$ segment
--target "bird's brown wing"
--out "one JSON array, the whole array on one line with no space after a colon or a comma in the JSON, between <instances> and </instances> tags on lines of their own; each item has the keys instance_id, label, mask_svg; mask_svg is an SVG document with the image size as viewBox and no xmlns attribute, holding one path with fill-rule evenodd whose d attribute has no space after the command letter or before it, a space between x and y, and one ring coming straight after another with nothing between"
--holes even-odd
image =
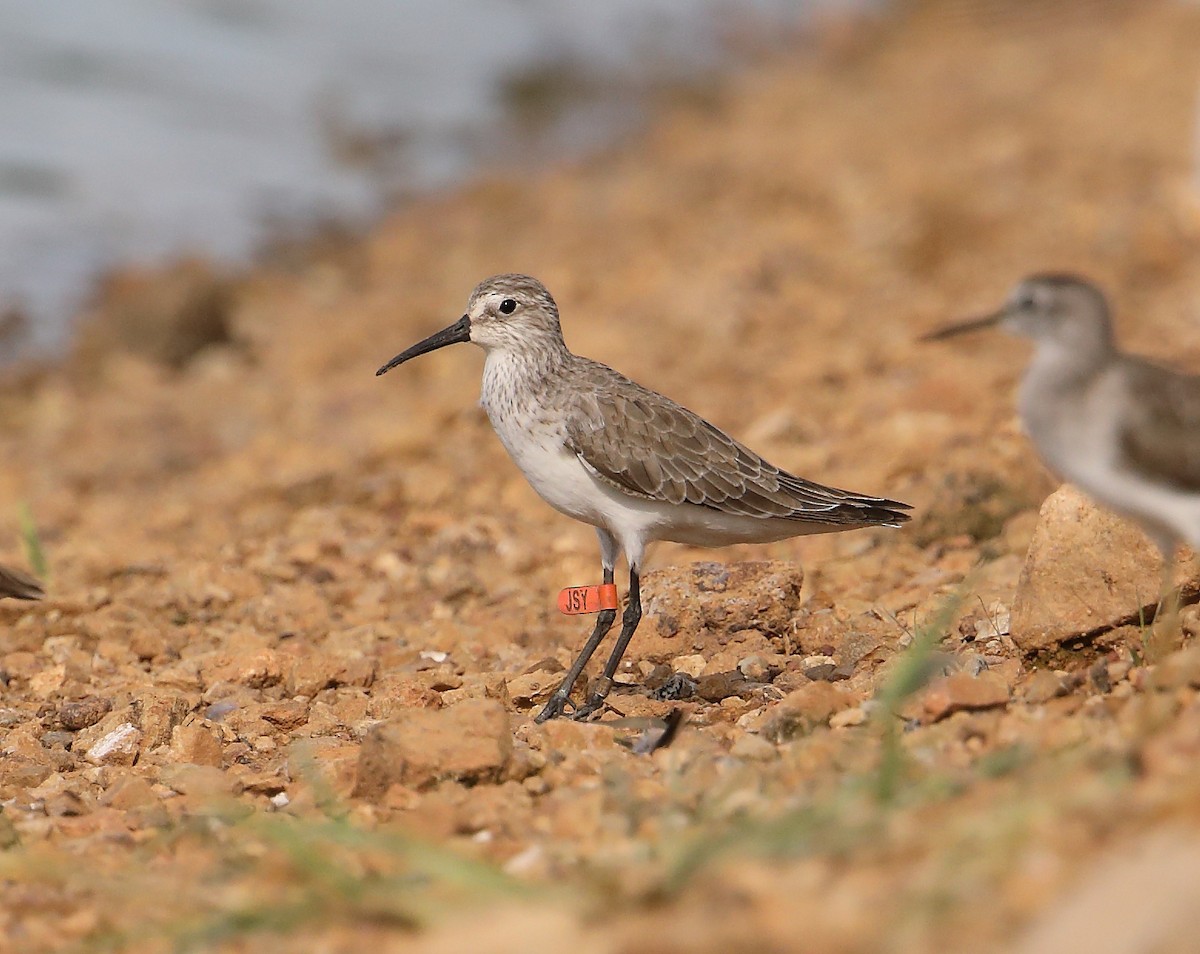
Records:
<instances>
[{"instance_id":1,"label":"bird's brown wing","mask_svg":"<svg viewBox=\"0 0 1200 954\"><path fill-rule=\"evenodd\" d=\"M727 513L762 518L781 518L839 525L898 524L908 520L907 505L882 498L865 496L807 481L779 469L694 413L659 394L645 389L609 368L590 361L579 367L573 390L575 405L568 427L568 445L598 477L627 494L674 504L691 503Z\"/></svg>"},{"instance_id":2,"label":"bird's brown wing","mask_svg":"<svg viewBox=\"0 0 1200 954\"><path fill-rule=\"evenodd\" d=\"M1122 409L1118 432L1119 449L1129 464L1147 479L1186 491L1200 491L1200 378L1131 358L1123 367L1131 398Z\"/></svg>"},{"instance_id":3,"label":"bird's brown wing","mask_svg":"<svg viewBox=\"0 0 1200 954\"><path fill-rule=\"evenodd\" d=\"M40 599L45 595L42 586L36 579L18 570L0 564L0 598L7 597L30 600Z\"/></svg>"}]
</instances>

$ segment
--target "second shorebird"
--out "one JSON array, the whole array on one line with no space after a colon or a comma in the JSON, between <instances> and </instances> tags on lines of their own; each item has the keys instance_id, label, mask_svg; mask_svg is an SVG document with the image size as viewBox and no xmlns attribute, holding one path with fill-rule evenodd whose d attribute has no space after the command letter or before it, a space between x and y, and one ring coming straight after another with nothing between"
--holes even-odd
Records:
<instances>
[{"instance_id":1,"label":"second shorebird","mask_svg":"<svg viewBox=\"0 0 1200 954\"><path fill-rule=\"evenodd\" d=\"M623 550L630 566L629 596L617 642L587 702L573 713L583 719L603 706L625 650L642 616L639 574L647 544L662 540L709 547L743 543L766 543L801 535L875 526L897 526L908 519L907 504L819 485L781 470L694 413L597 362L571 353L563 342L557 305L543 284L526 275L508 274L485 279L471 293L466 312L457 322L402 352L378 370L379 375L413 358L454 343L473 342L486 352L480 401L503 445L537 493L557 511L595 527L599 538L604 583L613 584L616 559ZM540 722L563 713L576 680L615 621L616 609L605 609L563 681L536 719Z\"/></svg>"},{"instance_id":2,"label":"second shorebird","mask_svg":"<svg viewBox=\"0 0 1200 954\"><path fill-rule=\"evenodd\" d=\"M1200 376L1188 375L1121 352L1115 343L1107 299L1094 284L1070 274L1039 274L1021 281L998 312L929 333L924 340L936 340L996 325L1035 341L1035 354L1019 388L1019 411L1022 423L1045 463L1063 478L1076 485L1101 504L1139 524L1160 549L1164 562L1164 599L1169 591L1175 545L1181 541L1200 551Z\"/></svg>"}]
</instances>

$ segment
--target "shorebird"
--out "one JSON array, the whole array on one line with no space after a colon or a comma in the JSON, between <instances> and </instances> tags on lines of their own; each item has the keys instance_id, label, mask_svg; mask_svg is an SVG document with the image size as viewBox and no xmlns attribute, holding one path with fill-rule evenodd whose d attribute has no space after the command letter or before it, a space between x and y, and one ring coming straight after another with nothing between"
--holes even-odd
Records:
<instances>
[{"instance_id":1,"label":"shorebird","mask_svg":"<svg viewBox=\"0 0 1200 954\"><path fill-rule=\"evenodd\" d=\"M41 599L45 594L40 583L29 575L10 567L0 564L0 598L9 597L18 599L31 600Z\"/></svg>"},{"instance_id":2,"label":"shorebird","mask_svg":"<svg viewBox=\"0 0 1200 954\"><path fill-rule=\"evenodd\" d=\"M595 527L599 540L604 584L612 588L616 561L623 551L629 566L628 600L617 641L586 703L575 709L572 718L585 719L604 705L619 664L641 618L640 573L647 545L662 540L707 547L770 542L801 535L875 526L897 526L909 519L906 504L820 485L795 476L771 464L693 412L596 361L573 354L563 340L556 302L540 281L522 274L503 274L486 279L473 290L461 319L395 356L375 373L381 374L416 357L452 344L470 341L486 351L480 402L506 450L535 490L553 509ZM604 608L576 660L535 720L541 722L564 713L575 681L615 622L616 608Z\"/></svg>"},{"instance_id":3,"label":"shorebird","mask_svg":"<svg viewBox=\"0 0 1200 954\"><path fill-rule=\"evenodd\" d=\"M1047 466L1107 508L1138 523L1160 550L1164 561L1164 596L1170 589L1175 547L1180 541L1200 550L1200 376L1188 375L1121 352L1115 343L1108 302L1097 286L1071 274L1039 274L1020 281L998 312L931 332L923 340L937 340L993 326L1033 339L1036 351L1019 388L1019 412L1024 427Z\"/></svg>"}]
</instances>

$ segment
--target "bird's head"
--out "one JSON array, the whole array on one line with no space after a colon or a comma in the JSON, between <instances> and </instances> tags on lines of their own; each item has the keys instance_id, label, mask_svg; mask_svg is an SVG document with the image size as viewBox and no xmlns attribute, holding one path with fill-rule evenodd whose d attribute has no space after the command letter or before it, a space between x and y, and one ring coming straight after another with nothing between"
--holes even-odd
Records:
<instances>
[{"instance_id":1,"label":"bird's head","mask_svg":"<svg viewBox=\"0 0 1200 954\"><path fill-rule=\"evenodd\" d=\"M1089 352L1109 353L1113 347L1109 306L1103 293L1093 284L1077 276L1066 274L1039 274L1024 279L1014 288L1001 309L982 317L948 326L924 336L924 340L938 340L981 329L996 326L1012 333L1030 338L1036 342Z\"/></svg>"},{"instance_id":2,"label":"bird's head","mask_svg":"<svg viewBox=\"0 0 1200 954\"><path fill-rule=\"evenodd\" d=\"M503 274L486 279L475 288L469 299L466 311L457 322L412 346L389 361L375 373L381 374L415 357L452 344L469 341L488 351L498 350L527 351L541 344L554 348L563 347L557 306L549 291L536 279L522 274Z\"/></svg>"}]
</instances>

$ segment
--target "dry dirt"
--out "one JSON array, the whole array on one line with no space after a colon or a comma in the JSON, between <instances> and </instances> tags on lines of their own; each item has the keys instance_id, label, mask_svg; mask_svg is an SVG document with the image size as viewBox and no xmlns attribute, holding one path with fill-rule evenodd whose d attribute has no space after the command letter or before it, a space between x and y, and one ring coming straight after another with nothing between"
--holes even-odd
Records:
<instances>
[{"instance_id":1,"label":"dry dirt","mask_svg":"<svg viewBox=\"0 0 1200 954\"><path fill-rule=\"evenodd\" d=\"M0 396L0 552L20 563L19 508L27 503L49 566L45 603L1 603L0 945L12 950L294 950L644 952L1193 950L1200 888L1200 660L1130 625L1023 654L1006 625L1042 500L1056 487L1018 431L1012 395L1027 349L999 336L922 346L920 332L994 304L1026 271L1083 269L1113 293L1122 340L1139 352L1200 369L1200 219L1194 174L1200 7L1189 3L1085 3L934 3L902 8L877 26L830 24L818 38L715 87L678 93L645 134L581 165L495 177L399 211L365 239L285 257L227 283L197 264L112 281L72 362L11 377ZM622 678L656 686L674 671L694 677L699 695L676 703L619 687L601 723L532 725L532 715L585 635L588 622L556 615L557 589L597 579L595 536L542 505L505 456L476 404L481 355L467 347L437 353L378 380L376 366L457 315L476 280L509 269L537 274L558 296L569 344L688 404L798 474L915 504L912 526L711 552L661 545L644 584L648 613ZM677 707L687 719L672 745L645 755L646 725Z\"/></svg>"}]
</instances>

